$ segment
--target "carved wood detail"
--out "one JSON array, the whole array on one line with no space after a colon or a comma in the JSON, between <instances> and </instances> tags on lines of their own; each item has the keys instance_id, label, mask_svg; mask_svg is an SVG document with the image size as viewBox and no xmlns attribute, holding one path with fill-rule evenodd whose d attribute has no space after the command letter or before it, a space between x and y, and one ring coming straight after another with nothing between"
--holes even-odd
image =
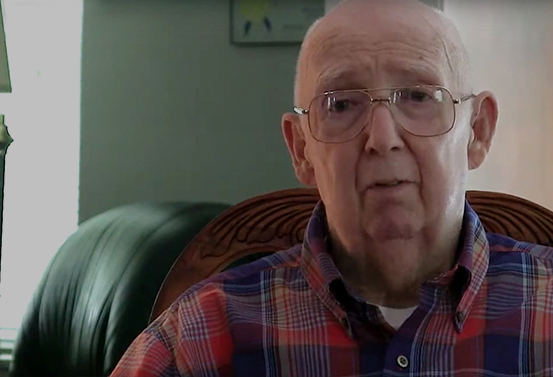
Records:
<instances>
[{"instance_id":1,"label":"carved wood detail","mask_svg":"<svg viewBox=\"0 0 553 377\"><path fill-rule=\"evenodd\" d=\"M480 191L467 191L467 198L472 207L478 214L486 231L490 233L497 233L505 235L521 241L550 246L553 246L553 212L546 208L528 200L515 196L503 193Z\"/></svg>"},{"instance_id":2,"label":"carved wood detail","mask_svg":"<svg viewBox=\"0 0 553 377\"><path fill-rule=\"evenodd\" d=\"M232 263L245 256L260 252L274 252L287 249L302 241L306 225L314 207L319 200L317 189L299 188L279 191L258 196L237 204L222 214L203 229L181 254L169 272L159 292L151 314L151 320L155 319L190 286L224 269ZM467 191L467 199L480 217L487 232L498 233L523 241L553 246L553 212L528 200L502 193L479 191Z\"/></svg>"}]
</instances>

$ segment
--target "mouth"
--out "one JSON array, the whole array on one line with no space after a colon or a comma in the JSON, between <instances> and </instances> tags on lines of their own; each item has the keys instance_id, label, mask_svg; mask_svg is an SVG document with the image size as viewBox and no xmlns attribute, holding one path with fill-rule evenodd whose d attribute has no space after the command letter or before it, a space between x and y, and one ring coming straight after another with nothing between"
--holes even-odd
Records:
<instances>
[{"instance_id":1,"label":"mouth","mask_svg":"<svg viewBox=\"0 0 553 377\"><path fill-rule=\"evenodd\" d=\"M413 182L405 180L384 180L375 182L367 188L367 192L376 195L393 195L393 196L406 194L413 186Z\"/></svg>"},{"instance_id":2,"label":"mouth","mask_svg":"<svg viewBox=\"0 0 553 377\"><path fill-rule=\"evenodd\" d=\"M371 188L391 188L396 187L407 184L409 182L402 180L388 180L386 181L378 181L368 187Z\"/></svg>"}]
</instances>

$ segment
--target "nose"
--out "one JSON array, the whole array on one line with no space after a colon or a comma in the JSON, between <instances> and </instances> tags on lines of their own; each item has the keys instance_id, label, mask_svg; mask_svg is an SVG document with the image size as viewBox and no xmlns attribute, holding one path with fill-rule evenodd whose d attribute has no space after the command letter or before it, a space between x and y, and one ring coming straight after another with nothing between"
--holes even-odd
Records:
<instances>
[{"instance_id":1,"label":"nose","mask_svg":"<svg viewBox=\"0 0 553 377\"><path fill-rule=\"evenodd\" d=\"M394 119L388 102L382 101L374 101L367 120L368 123L364 131L367 137L365 148L368 152L373 154L384 155L392 151L400 149L404 147L404 142L400 132L401 128Z\"/></svg>"}]
</instances>

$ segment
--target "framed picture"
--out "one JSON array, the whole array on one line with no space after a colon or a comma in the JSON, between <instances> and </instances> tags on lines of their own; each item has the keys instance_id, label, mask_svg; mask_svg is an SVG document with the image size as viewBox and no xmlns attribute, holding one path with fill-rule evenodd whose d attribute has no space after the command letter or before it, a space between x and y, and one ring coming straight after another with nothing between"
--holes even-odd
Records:
<instances>
[{"instance_id":1,"label":"framed picture","mask_svg":"<svg viewBox=\"0 0 553 377\"><path fill-rule=\"evenodd\" d=\"M230 0L230 39L233 44L276 44L300 43L310 25L317 19L324 15L324 0Z\"/></svg>"}]
</instances>

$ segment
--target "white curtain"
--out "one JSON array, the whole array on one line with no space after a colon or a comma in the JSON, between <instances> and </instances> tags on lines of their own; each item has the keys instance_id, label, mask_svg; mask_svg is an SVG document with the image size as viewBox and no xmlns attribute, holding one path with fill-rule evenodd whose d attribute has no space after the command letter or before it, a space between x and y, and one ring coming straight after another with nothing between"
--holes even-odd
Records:
<instances>
[{"instance_id":1,"label":"white curtain","mask_svg":"<svg viewBox=\"0 0 553 377\"><path fill-rule=\"evenodd\" d=\"M8 150L6 164L0 295L0 339L4 342L14 336L33 292L46 266L61 244L77 228L80 116L80 68L83 0L3 0L6 39L13 92L9 94L0 94L0 113L5 115L5 122L14 141Z\"/></svg>"}]
</instances>

